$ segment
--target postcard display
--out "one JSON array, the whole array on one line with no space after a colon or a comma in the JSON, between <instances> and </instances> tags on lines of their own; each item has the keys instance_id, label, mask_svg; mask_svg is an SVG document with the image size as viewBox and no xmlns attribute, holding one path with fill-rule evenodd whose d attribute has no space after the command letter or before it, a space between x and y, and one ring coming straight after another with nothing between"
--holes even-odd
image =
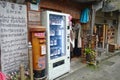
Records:
<instances>
[{"instance_id":1,"label":"postcard display","mask_svg":"<svg viewBox=\"0 0 120 80\"><path fill-rule=\"evenodd\" d=\"M1 52L0 50L1 57L0 55L1 59L1 68L2 72L6 73L15 72L13 71L18 71L19 69L20 63L25 64L25 68L27 66L28 62L28 57L27 40L27 10L25 5L21 5L13 3L2 1L0 1L0 11L1 9L0 16L0 48Z\"/></svg>"}]
</instances>

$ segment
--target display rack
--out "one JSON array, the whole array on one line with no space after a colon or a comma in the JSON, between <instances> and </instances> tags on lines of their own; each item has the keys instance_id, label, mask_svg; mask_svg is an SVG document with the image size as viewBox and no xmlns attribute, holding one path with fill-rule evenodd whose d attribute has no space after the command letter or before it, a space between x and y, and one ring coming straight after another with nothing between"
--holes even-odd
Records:
<instances>
[{"instance_id":1,"label":"display rack","mask_svg":"<svg viewBox=\"0 0 120 80\"><path fill-rule=\"evenodd\" d=\"M115 39L114 41L115 37L115 29L112 27L108 29L108 34L107 32L108 37L107 37L109 45L111 43L114 43Z\"/></svg>"},{"instance_id":2,"label":"display rack","mask_svg":"<svg viewBox=\"0 0 120 80\"><path fill-rule=\"evenodd\" d=\"M107 36L109 46L108 49L109 47L109 52L114 52L115 50L115 28L112 27L108 29L107 33L108 37Z\"/></svg>"}]
</instances>

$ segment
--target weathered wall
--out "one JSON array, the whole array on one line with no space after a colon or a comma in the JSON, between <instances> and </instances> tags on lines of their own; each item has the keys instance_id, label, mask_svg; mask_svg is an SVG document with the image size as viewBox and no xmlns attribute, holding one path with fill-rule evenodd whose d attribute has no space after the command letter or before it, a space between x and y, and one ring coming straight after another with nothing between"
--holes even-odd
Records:
<instances>
[{"instance_id":1,"label":"weathered wall","mask_svg":"<svg viewBox=\"0 0 120 80\"><path fill-rule=\"evenodd\" d=\"M120 45L120 14L119 12L119 17L118 21L119 21L118 25L118 29L117 38L117 44Z\"/></svg>"},{"instance_id":2,"label":"weathered wall","mask_svg":"<svg viewBox=\"0 0 120 80\"><path fill-rule=\"evenodd\" d=\"M57 11L65 13L71 14L72 17L76 19L79 19L80 17L80 13L82 9L86 7L90 7L90 3L89 5L87 4L82 4L69 1L65 0L41 0L40 5L41 9L45 9Z\"/></svg>"},{"instance_id":3,"label":"weathered wall","mask_svg":"<svg viewBox=\"0 0 120 80\"><path fill-rule=\"evenodd\" d=\"M100 10L96 12L96 20L95 18L96 21L94 22L99 23L106 23L104 21L106 20L108 24L112 24L113 20L117 20L117 13L115 12L111 12L105 13Z\"/></svg>"}]
</instances>

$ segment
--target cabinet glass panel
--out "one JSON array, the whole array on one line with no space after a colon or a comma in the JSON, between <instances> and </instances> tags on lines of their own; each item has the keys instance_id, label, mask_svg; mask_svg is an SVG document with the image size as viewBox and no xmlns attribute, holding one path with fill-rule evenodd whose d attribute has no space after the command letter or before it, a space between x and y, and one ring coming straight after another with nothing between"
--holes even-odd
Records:
<instances>
[{"instance_id":1,"label":"cabinet glass panel","mask_svg":"<svg viewBox=\"0 0 120 80\"><path fill-rule=\"evenodd\" d=\"M50 27L49 30L50 28L50 59L53 59L61 57L65 55L65 16L58 15L52 14L49 15L49 19L50 23L49 21L50 25L49 23Z\"/></svg>"}]
</instances>

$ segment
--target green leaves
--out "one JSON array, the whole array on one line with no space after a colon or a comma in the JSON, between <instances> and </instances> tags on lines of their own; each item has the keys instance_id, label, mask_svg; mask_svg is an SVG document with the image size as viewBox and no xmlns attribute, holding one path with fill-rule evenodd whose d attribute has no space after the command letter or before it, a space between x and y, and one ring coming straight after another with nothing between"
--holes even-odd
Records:
<instances>
[{"instance_id":1,"label":"green leaves","mask_svg":"<svg viewBox=\"0 0 120 80\"><path fill-rule=\"evenodd\" d=\"M89 54L93 52L95 51L90 48L85 48L85 54Z\"/></svg>"}]
</instances>

